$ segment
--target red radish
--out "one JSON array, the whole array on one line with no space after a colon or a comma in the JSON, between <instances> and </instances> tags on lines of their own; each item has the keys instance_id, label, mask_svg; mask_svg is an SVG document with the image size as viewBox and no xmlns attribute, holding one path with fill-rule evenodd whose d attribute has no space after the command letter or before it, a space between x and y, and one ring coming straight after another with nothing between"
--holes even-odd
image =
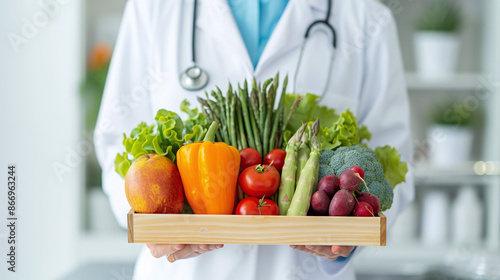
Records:
<instances>
[{"instance_id":1,"label":"red radish","mask_svg":"<svg viewBox=\"0 0 500 280\"><path fill-rule=\"evenodd\" d=\"M353 209L355 204L355 200L354 197L351 192L348 191L344 189L341 189L334 195L332 200L329 206L329 215L332 216L346 216L350 214Z\"/></svg>"},{"instance_id":2,"label":"red radish","mask_svg":"<svg viewBox=\"0 0 500 280\"><path fill-rule=\"evenodd\" d=\"M372 209L371 205L366 202L358 202L355 206L353 212L354 216L374 216L373 207Z\"/></svg>"},{"instance_id":3,"label":"red radish","mask_svg":"<svg viewBox=\"0 0 500 280\"><path fill-rule=\"evenodd\" d=\"M322 190L323 191L327 194L329 198L332 198L335 193L340 189L339 185L339 181L337 177L334 175L328 175L324 177L323 177L318 184L318 190Z\"/></svg>"},{"instance_id":4,"label":"red radish","mask_svg":"<svg viewBox=\"0 0 500 280\"><path fill-rule=\"evenodd\" d=\"M352 191L356 190L359 186L361 182L361 179L357 176L355 174L353 170L347 169L342 172L339 176L339 180L340 188L345 190Z\"/></svg>"},{"instance_id":5,"label":"red radish","mask_svg":"<svg viewBox=\"0 0 500 280\"><path fill-rule=\"evenodd\" d=\"M349 170L352 170L355 174L357 173L360 177L364 179L364 170L361 168L357 166L353 166L349 168L351 169Z\"/></svg>"},{"instance_id":6,"label":"red radish","mask_svg":"<svg viewBox=\"0 0 500 280\"><path fill-rule=\"evenodd\" d=\"M357 166L352 166L351 165L350 170L352 170L357 177L359 177L368 190L369 192L369 189L364 179L364 170L361 168Z\"/></svg>"},{"instance_id":7,"label":"red radish","mask_svg":"<svg viewBox=\"0 0 500 280\"><path fill-rule=\"evenodd\" d=\"M318 190L312 195L311 202L311 207L314 212L314 214L322 216L324 216L328 215L329 206L330 202L330 198L328 196L324 191L320 190Z\"/></svg>"},{"instance_id":8,"label":"red radish","mask_svg":"<svg viewBox=\"0 0 500 280\"><path fill-rule=\"evenodd\" d=\"M380 211L380 204L379 199L375 195L368 193L362 193L360 197L359 195L357 198L359 202L367 202L372 208L375 215Z\"/></svg>"}]
</instances>

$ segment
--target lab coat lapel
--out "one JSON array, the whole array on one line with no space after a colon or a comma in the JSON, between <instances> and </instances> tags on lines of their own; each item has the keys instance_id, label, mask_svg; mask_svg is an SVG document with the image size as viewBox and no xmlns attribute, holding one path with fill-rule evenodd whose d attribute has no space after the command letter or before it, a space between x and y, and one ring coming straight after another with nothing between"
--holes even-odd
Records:
<instances>
[{"instance_id":1,"label":"lab coat lapel","mask_svg":"<svg viewBox=\"0 0 500 280\"><path fill-rule=\"evenodd\" d=\"M311 5L309 1L301 0L290 0L268 41L260 58L255 71L256 76L266 68L273 64L274 59L289 52L294 49L299 47L303 40L307 28L315 19L311 9Z\"/></svg>"},{"instance_id":2,"label":"lab coat lapel","mask_svg":"<svg viewBox=\"0 0 500 280\"><path fill-rule=\"evenodd\" d=\"M206 8L198 13L197 28L211 36L220 46L227 49L227 54L238 59L238 64L246 70L244 71L250 74L254 72L253 66L240 32L234 18L230 7L226 0L207 0L202 2Z\"/></svg>"}]
</instances>

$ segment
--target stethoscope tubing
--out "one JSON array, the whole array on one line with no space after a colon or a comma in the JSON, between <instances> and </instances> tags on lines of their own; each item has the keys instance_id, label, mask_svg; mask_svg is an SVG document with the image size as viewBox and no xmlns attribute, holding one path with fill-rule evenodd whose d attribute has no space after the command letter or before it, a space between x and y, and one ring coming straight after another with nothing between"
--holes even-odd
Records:
<instances>
[{"instance_id":1,"label":"stethoscope tubing","mask_svg":"<svg viewBox=\"0 0 500 280\"><path fill-rule=\"evenodd\" d=\"M318 100L321 101L329 87L331 74L333 70L333 64L335 59L337 43L337 35L334 27L329 23L329 19L331 14L331 8L333 0L328 0L328 5L327 12L326 16L324 20L317 20L309 25L304 36L304 39L301 45L298 62L295 71L292 92L295 92L296 88L297 79L302 61L303 53L308 39L312 29L318 25L322 25L326 26L332 35L332 49L330 61L328 69L327 78L324 88Z\"/></svg>"},{"instance_id":2,"label":"stethoscope tubing","mask_svg":"<svg viewBox=\"0 0 500 280\"><path fill-rule=\"evenodd\" d=\"M193 91L197 91L202 89L208 84L209 78L207 72L197 65L196 60L196 29L197 7L197 0L194 0L193 16L191 38L191 54L192 66L188 67L184 72L182 72L179 78L180 85L186 90Z\"/></svg>"}]
</instances>

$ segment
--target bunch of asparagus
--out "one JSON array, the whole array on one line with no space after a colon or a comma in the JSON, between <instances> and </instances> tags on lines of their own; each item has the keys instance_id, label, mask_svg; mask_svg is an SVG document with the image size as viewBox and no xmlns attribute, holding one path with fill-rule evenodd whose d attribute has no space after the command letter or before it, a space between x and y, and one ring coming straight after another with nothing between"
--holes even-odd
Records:
<instances>
[{"instance_id":1,"label":"bunch of asparagus","mask_svg":"<svg viewBox=\"0 0 500 280\"><path fill-rule=\"evenodd\" d=\"M234 90L230 83L225 97L217 86L217 91L212 91L210 95L205 91L206 99L198 98L198 100L202 106L202 111L209 122L215 121L219 123L221 128L217 132L215 141L224 142L241 150L250 147L255 148L264 157L270 150L283 146L283 134L288 122L295 111L302 98L299 98L293 105L287 118L284 121L284 101L288 79L288 77L285 78L277 108L274 108L279 85L279 73L274 77L265 81L262 85L253 79L252 88L249 90L247 81L245 80L242 88L238 83L238 89Z\"/></svg>"},{"instance_id":2,"label":"bunch of asparagus","mask_svg":"<svg viewBox=\"0 0 500 280\"><path fill-rule=\"evenodd\" d=\"M286 150L286 156L279 189L279 196L278 203L280 215L297 216L306 216L309 209L311 197L317 184L319 165L319 159L321 151L321 146L317 136L319 131L319 118L309 128L306 133L307 124L303 124L297 131L289 141Z\"/></svg>"}]
</instances>

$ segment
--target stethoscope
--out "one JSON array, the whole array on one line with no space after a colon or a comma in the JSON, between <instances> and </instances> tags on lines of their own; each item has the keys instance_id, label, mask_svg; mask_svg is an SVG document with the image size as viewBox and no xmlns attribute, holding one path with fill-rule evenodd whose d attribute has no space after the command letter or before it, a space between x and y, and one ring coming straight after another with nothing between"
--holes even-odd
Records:
<instances>
[{"instance_id":1,"label":"stethoscope","mask_svg":"<svg viewBox=\"0 0 500 280\"><path fill-rule=\"evenodd\" d=\"M194 0L192 36L192 44L191 48L192 56L192 66L186 69L180 76L180 84L185 90L195 91L203 89L207 85L209 78L207 73L197 65L195 58L195 24L197 8L197 0ZM328 89L331 74L333 67L333 63L335 56L337 41L336 31L333 26L328 22L331 14L331 7L333 0L327 0L328 4L326 18L323 20L319 20L315 21L309 25L304 36L304 39L302 43L298 62L296 67L292 91L294 93L298 74L302 60L303 53L308 38L313 27L321 24L325 25L332 34L332 49L326 84L320 98L322 98Z\"/></svg>"},{"instance_id":2,"label":"stethoscope","mask_svg":"<svg viewBox=\"0 0 500 280\"><path fill-rule=\"evenodd\" d=\"M197 10L197 0L194 0L193 18L192 29L192 46L191 44L192 62L193 66L188 68L181 74L180 79L180 84L185 90L195 91L203 89L207 85L209 78L207 73L197 65L195 58L195 32L196 28L195 25Z\"/></svg>"}]
</instances>

